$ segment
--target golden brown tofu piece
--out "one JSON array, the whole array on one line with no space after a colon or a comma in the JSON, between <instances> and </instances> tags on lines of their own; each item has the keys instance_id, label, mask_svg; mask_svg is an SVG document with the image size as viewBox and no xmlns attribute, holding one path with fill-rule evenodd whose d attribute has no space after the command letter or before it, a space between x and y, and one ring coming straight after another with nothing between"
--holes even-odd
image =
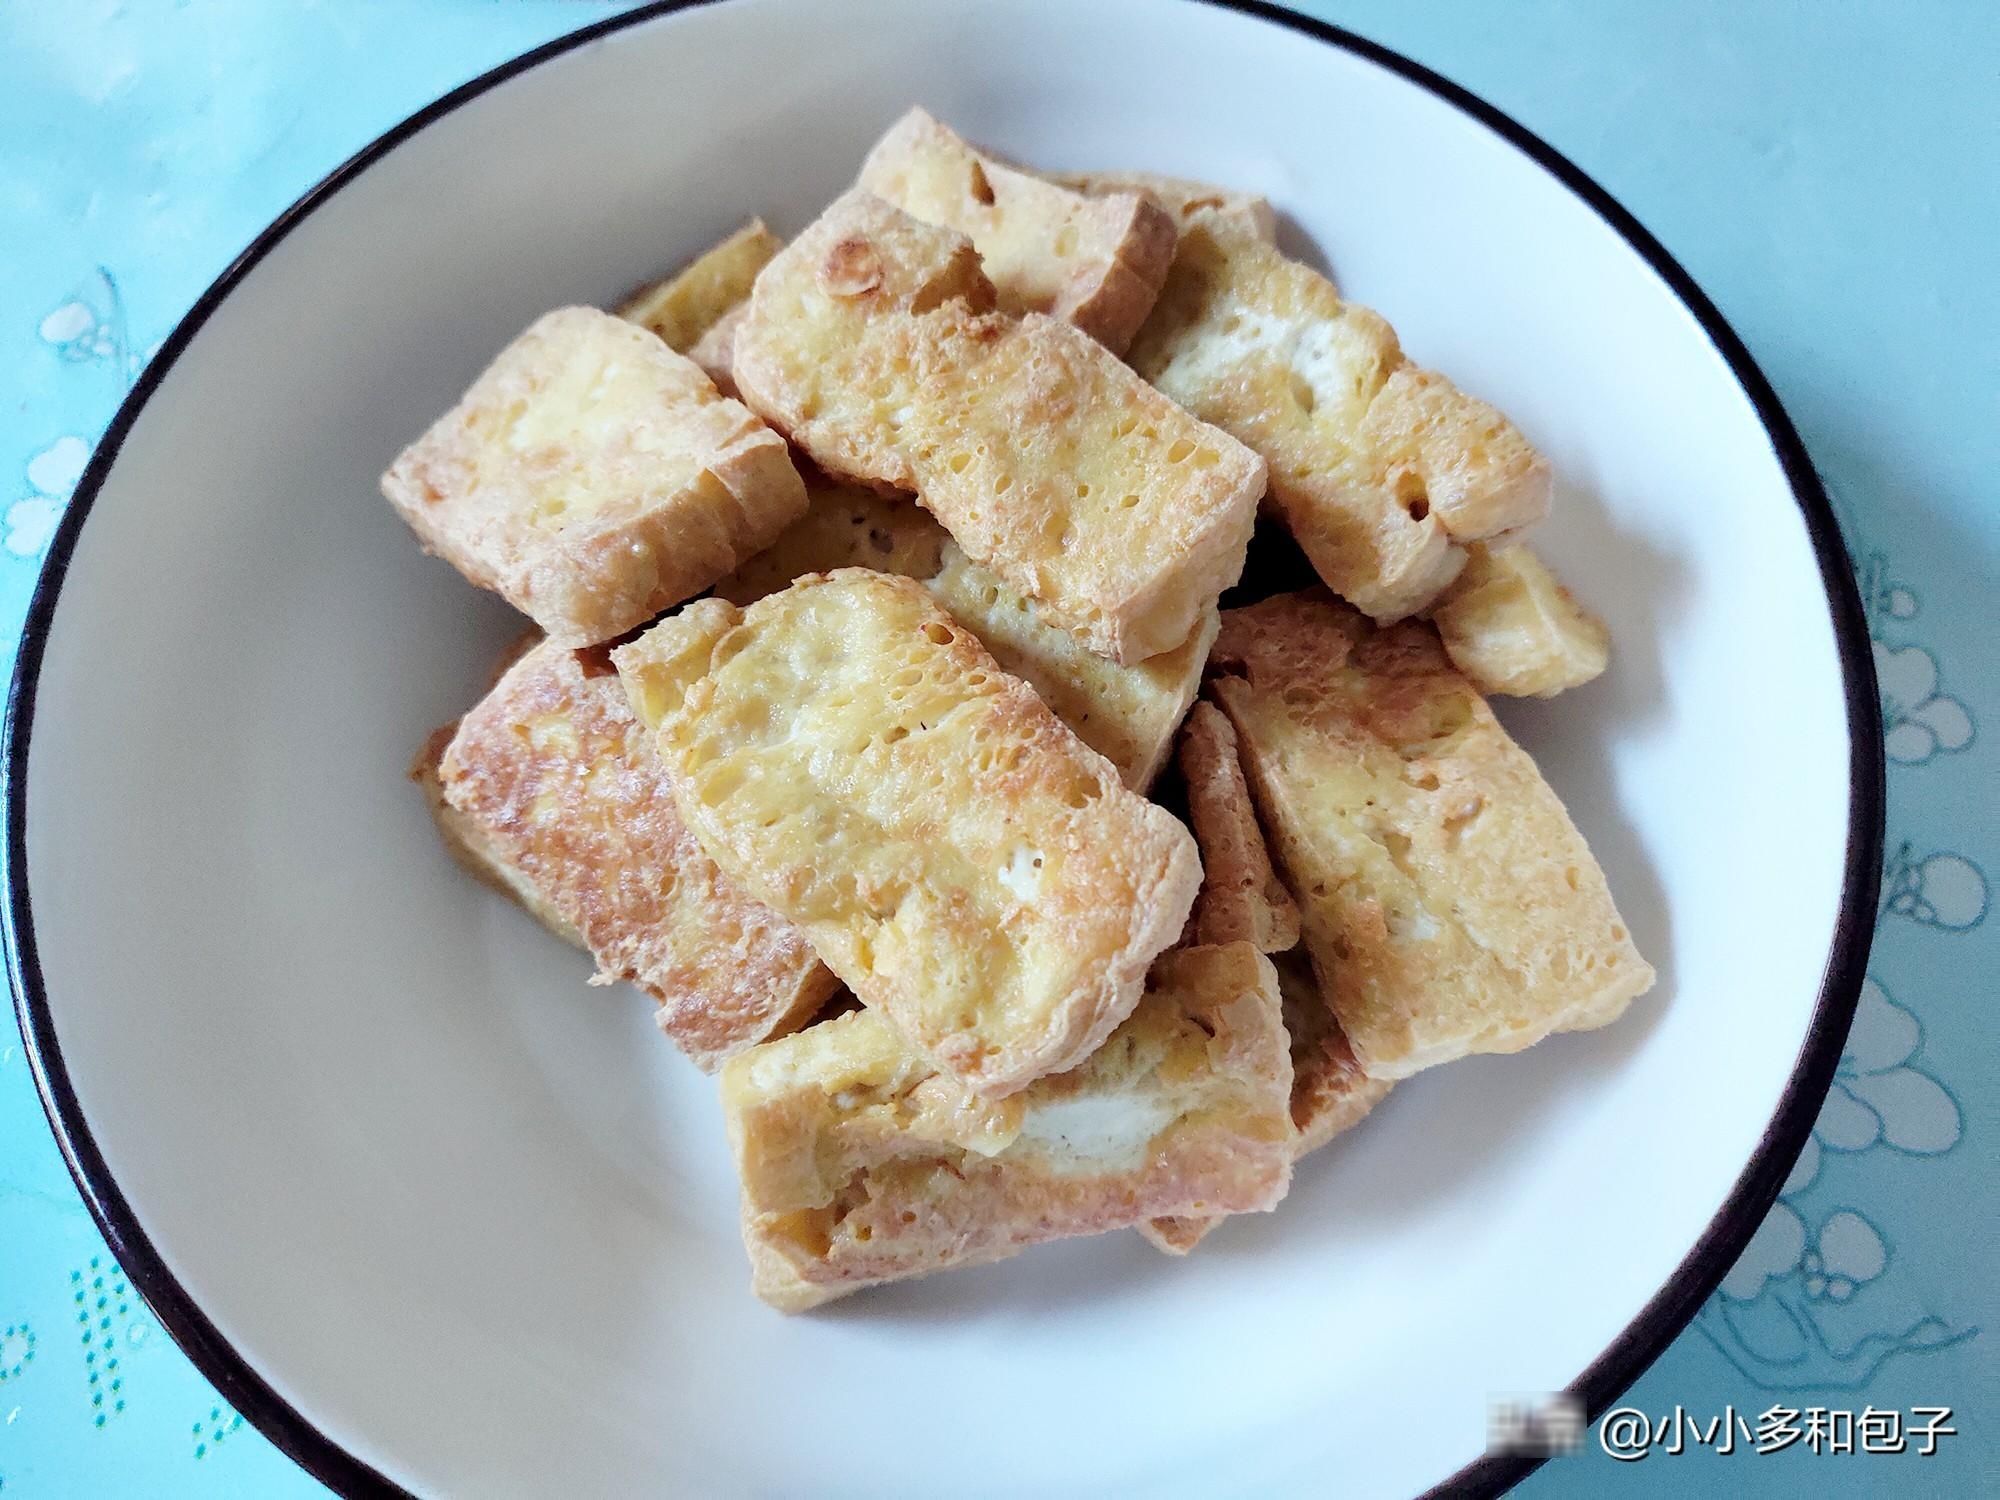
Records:
<instances>
[{"instance_id":1,"label":"golden brown tofu piece","mask_svg":"<svg viewBox=\"0 0 2000 1500\"><path fill-rule=\"evenodd\" d=\"M636 291L618 310L618 315L651 330L674 351L691 354L706 334L748 298L756 276L783 246L783 241L760 220L754 218L673 274Z\"/></svg>"},{"instance_id":2,"label":"golden brown tofu piece","mask_svg":"<svg viewBox=\"0 0 2000 1500\"><path fill-rule=\"evenodd\" d=\"M1190 411L1244 441L1269 462L1269 502L1330 588L1369 615L1385 623L1419 612L1444 592L1464 562L1464 543L1511 537L1546 516L1552 491L1549 464L1501 413L1405 358L1391 326L1371 311L1343 301L1328 280L1254 235L1222 220L1203 220L1184 232L1166 287L1132 349L1132 366Z\"/></svg>"},{"instance_id":3,"label":"golden brown tofu piece","mask_svg":"<svg viewBox=\"0 0 2000 1500\"><path fill-rule=\"evenodd\" d=\"M722 397L699 368L643 328L592 308L566 308L544 316L496 358L455 407L403 453L382 478L383 491L430 551L446 559L473 583L500 592L559 644L576 646L609 640L701 590L769 542L805 509L806 495L783 441L739 403Z\"/></svg>"},{"instance_id":4,"label":"golden brown tofu piece","mask_svg":"<svg viewBox=\"0 0 2000 1500\"><path fill-rule=\"evenodd\" d=\"M653 726L683 814L709 853L741 888L796 923L839 977L942 1069L976 1092L996 1099L1083 1060L1136 1005L1148 963L1178 936L1200 879L1193 839L1175 818L1124 789L1110 763L1087 747L914 581L859 569L806 578L744 610L716 598L699 601L612 654L637 712Z\"/></svg>"},{"instance_id":5,"label":"golden brown tofu piece","mask_svg":"<svg viewBox=\"0 0 2000 1500\"><path fill-rule=\"evenodd\" d=\"M805 576L852 566L926 581L938 573L950 535L911 498L883 495L861 487L813 475L807 476L811 500L805 514L768 547L715 586L716 595L745 607Z\"/></svg>"},{"instance_id":6,"label":"golden brown tofu piece","mask_svg":"<svg viewBox=\"0 0 2000 1500\"><path fill-rule=\"evenodd\" d=\"M1051 175L1051 180L1085 194L1099 196L1135 193L1147 196L1162 207L1173 220L1178 231L1183 231L1199 217L1221 217L1261 240L1276 241L1276 216L1269 201L1259 195L1246 193L1195 180L1140 172L1098 172Z\"/></svg>"},{"instance_id":7,"label":"golden brown tofu piece","mask_svg":"<svg viewBox=\"0 0 2000 1500\"><path fill-rule=\"evenodd\" d=\"M445 800L441 775L441 760L458 727L455 722L432 733L411 765L409 775L421 788L445 847L462 869L482 883L517 902L555 936L576 947L587 948L580 933L507 858L499 842L485 828Z\"/></svg>"},{"instance_id":8,"label":"golden brown tofu piece","mask_svg":"<svg viewBox=\"0 0 2000 1500\"><path fill-rule=\"evenodd\" d=\"M1293 1071L1290 1111L1295 1131L1294 1160L1322 1147L1366 1116L1393 1086L1389 1081L1370 1079L1361 1070L1318 986L1308 958L1300 949L1273 955ZM1166 1253L1184 1256L1222 1219L1218 1216L1181 1216L1160 1217L1138 1227L1150 1242Z\"/></svg>"},{"instance_id":9,"label":"golden brown tofu piece","mask_svg":"<svg viewBox=\"0 0 2000 1500\"><path fill-rule=\"evenodd\" d=\"M1192 418L1072 326L1033 312L1018 320L982 310L994 300L969 240L953 231L922 223L872 195L853 191L839 200L761 274L735 345L735 374L746 400L826 470L872 485L914 493L970 556L1100 653L1127 665L1183 645L1211 600L1238 577L1264 481L1263 462L1229 436Z\"/></svg>"},{"instance_id":10,"label":"golden brown tofu piece","mask_svg":"<svg viewBox=\"0 0 2000 1500\"><path fill-rule=\"evenodd\" d=\"M1113 763L1128 788L1144 792L1166 759L1175 731L1194 699L1219 622L1219 613L1212 605L1200 615L1191 637L1179 647L1126 667L1093 653L1068 631L1046 622L1035 602L1013 591L997 575L971 562L955 544L946 546L940 571L929 581L932 592L954 618L971 630L1005 670L1024 680L1078 737Z\"/></svg>"},{"instance_id":11,"label":"golden brown tofu piece","mask_svg":"<svg viewBox=\"0 0 2000 1500\"><path fill-rule=\"evenodd\" d=\"M1091 196L1015 168L977 150L919 107L899 119L872 149L861 170L857 185L919 219L969 235L1005 312L1042 312L1071 323L1116 352L1123 352L1151 308L1172 260L1176 234L1171 216L1150 197L1128 192Z\"/></svg>"},{"instance_id":12,"label":"golden brown tofu piece","mask_svg":"<svg viewBox=\"0 0 2000 1500\"><path fill-rule=\"evenodd\" d=\"M1237 730L1250 785L1281 872L1300 905L1304 939L1323 988L1359 1063L1372 1078L1393 1080L1470 1053L1518 1051L1556 1031L1592 1028L1612 1020L1653 983L1653 970L1635 949L1598 866L1558 799L1482 698L1447 659L1434 629L1416 621L1382 629L1316 589L1225 612L1212 667L1212 690Z\"/></svg>"},{"instance_id":13,"label":"golden brown tofu piece","mask_svg":"<svg viewBox=\"0 0 2000 1500\"><path fill-rule=\"evenodd\" d=\"M434 805L450 846L470 868L519 899L553 930L586 948L598 963L596 982L630 981L657 1000L660 1027L698 1064L711 1071L729 1054L803 1025L835 989L835 981L798 929L733 886L711 862L680 818L667 779L607 662L546 642L527 652L437 749Z\"/></svg>"},{"instance_id":14,"label":"golden brown tofu piece","mask_svg":"<svg viewBox=\"0 0 2000 1500\"><path fill-rule=\"evenodd\" d=\"M1477 544L1469 547L1466 567L1430 612L1451 660L1482 693L1548 698L1594 679L1608 666L1610 637L1602 621L1583 608L1534 553L1519 544L1496 552Z\"/></svg>"},{"instance_id":15,"label":"golden brown tofu piece","mask_svg":"<svg viewBox=\"0 0 2000 1500\"><path fill-rule=\"evenodd\" d=\"M1293 1145L1289 1113L1291 1074L1274 972L1250 944L1175 951L1155 964L1138 1008L1085 1063L1000 1102L981 1101L935 1070L878 1012L863 1010L742 1054L723 1070L723 1104L742 1182L743 1228L758 1296L786 1311L798 1311L870 1285L1003 1258L1037 1242L1122 1228L1165 1213L1214 1214L1268 1210L1287 1191Z\"/></svg>"},{"instance_id":16,"label":"golden brown tofu piece","mask_svg":"<svg viewBox=\"0 0 2000 1500\"><path fill-rule=\"evenodd\" d=\"M1300 935L1299 910L1272 866L1241 766L1236 736L1225 715L1205 701L1194 706L1180 737L1178 759L1186 789L1190 821L1202 856L1204 879L1191 916L1191 941L1200 945L1247 941L1266 953L1280 953L1297 945Z\"/></svg>"}]
</instances>

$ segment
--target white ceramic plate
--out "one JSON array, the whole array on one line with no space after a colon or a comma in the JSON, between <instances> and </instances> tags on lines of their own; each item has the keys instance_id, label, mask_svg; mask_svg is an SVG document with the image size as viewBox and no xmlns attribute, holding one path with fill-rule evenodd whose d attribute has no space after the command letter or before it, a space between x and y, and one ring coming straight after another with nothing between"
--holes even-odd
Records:
<instances>
[{"instance_id":1,"label":"white ceramic plate","mask_svg":"<svg viewBox=\"0 0 2000 1500\"><path fill-rule=\"evenodd\" d=\"M1882 795L1865 635L1828 512L1792 431L1734 337L1659 247L1575 170L1487 108L1407 63L1310 24L1203 4L737 0L613 21L480 79L394 131L283 217L201 302L140 382L71 504L32 615L9 727L10 954L25 1026L58 1132L107 1236L164 1321L241 1410L336 1487L452 1494L1202 1495L1495 1487L1522 1466L1481 1459L1490 1395L1571 1388L1601 1404L1665 1345L1755 1225L1809 1125L1851 1010L1872 913ZM1563 483L1541 545L1615 629L1613 672L1588 691L1507 712L1596 847L1661 986L1616 1028L1426 1073L1301 1174L1280 1213L1235 1222L1183 1263L1127 1234L1048 1248L787 1321L750 1298L712 1086L657 1038L640 996L584 989L585 962L449 865L402 771L426 731L469 706L516 619L420 552L374 488L378 470L518 328L553 304L608 300L758 211L793 231L844 184L881 127L915 100L1005 152L1053 167L1144 166L1263 190L1419 357L1502 404L1553 457Z\"/></svg>"}]
</instances>

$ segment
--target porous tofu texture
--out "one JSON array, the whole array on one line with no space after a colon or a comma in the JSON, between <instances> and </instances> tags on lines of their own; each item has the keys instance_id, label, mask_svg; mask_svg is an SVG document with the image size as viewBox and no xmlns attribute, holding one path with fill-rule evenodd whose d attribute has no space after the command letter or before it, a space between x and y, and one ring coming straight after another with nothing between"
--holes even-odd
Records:
<instances>
[{"instance_id":1,"label":"porous tofu texture","mask_svg":"<svg viewBox=\"0 0 2000 1500\"><path fill-rule=\"evenodd\" d=\"M1654 980L1613 903L1602 872L1556 796L1422 622L1382 628L1317 589L1224 612L1210 687L1239 735L1245 770L1282 874L1301 908L1304 939L1325 992L1362 1068L1373 1078L1394 1079L1471 1053L1519 1051L1555 1031L1593 1028L1616 1018Z\"/></svg>"},{"instance_id":2,"label":"porous tofu texture","mask_svg":"<svg viewBox=\"0 0 2000 1500\"><path fill-rule=\"evenodd\" d=\"M1017 169L971 146L920 107L899 119L868 154L857 185L921 220L955 229L971 238L1004 312L1042 312L1071 323L1115 352L1123 352L1155 301L1173 255L1176 233L1171 215L1148 196L1130 192L1092 196Z\"/></svg>"},{"instance_id":3,"label":"porous tofu texture","mask_svg":"<svg viewBox=\"0 0 2000 1500\"><path fill-rule=\"evenodd\" d=\"M758 1295L787 1310L799 1310L868 1285L1001 1258L1039 1241L1124 1228L1158 1214L1219 1214L1269 1209L1286 1192L1295 1140L1290 1120L1291 1072L1274 971L1250 944L1171 952L1154 965L1138 1008L1085 1063L1000 1102L980 1100L938 1072L876 1011L860 1010L733 1059L722 1075L723 1104L743 1186L743 1225Z\"/></svg>"},{"instance_id":4,"label":"porous tofu texture","mask_svg":"<svg viewBox=\"0 0 2000 1500\"><path fill-rule=\"evenodd\" d=\"M1175 818L1124 789L1111 763L1087 747L915 582L859 569L808 578L743 610L716 598L699 601L612 654L640 717L654 726L682 813L713 858L744 890L796 923L839 977L939 1067L979 1093L998 1098L1081 1061L1137 1004L1147 964L1179 934L1201 876L1192 838Z\"/></svg>"},{"instance_id":5,"label":"porous tofu texture","mask_svg":"<svg viewBox=\"0 0 2000 1500\"><path fill-rule=\"evenodd\" d=\"M1430 612L1451 661L1484 693L1548 698L1594 679L1608 666L1610 636L1603 622L1583 608L1534 553L1519 545L1496 551L1477 544L1469 548L1466 567Z\"/></svg>"},{"instance_id":6,"label":"porous tofu texture","mask_svg":"<svg viewBox=\"0 0 2000 1500\"><path fill-rule=\"evenodd\" d=\"M891 496L811 474L807 479L810 500L807 512L770 545L715 586L716 596L745 607L805 576L852 566L927 581L939 573L950 538L936 520L908 497Z\"/></svg>"},{"instance_id":7,"label":"porous tofu texture","mask_svg":"<svg viewBox=\"0 0 2000 1500\"><path fill-rule=\"evenodd\" d=\"M1127 786L1142 793L1150 786L1168 755L1175 731L1193 702L1220 619L1214 605L1203 611L1188 639L1176 648L1125 667L1093 653L1069 632L1044 620L1037 605L1008 587L996 574L971 562L956 545L947 545L941 569L929 580L932 592L954 618L972 630L1005 670L1024 680L1080 739L1113 762Z\"/></svg>"},{"instance_id":8,"label":"porous tofu texture","mask_svg":"<svg viewBox=\"0 0 2000 1500\"><path fill-rule=\"evenodd\" d=\"M836 982L796 927L740 891L707 857L678 813L666 776L610 665L599 656L545 643L527 652L459 724L439 753L435 774L442 824L456 851L560 933L581 943L598 962L597 982L630 981L657 1000L660 1027L697 1063L710 1071L734 1051L802 1026L834 990Z\"/></svg>"},{"instance_id":9,"label":"porous tofu texture","mask_svg":"<svg viewBox=\"0 0 2000 1500\"><path fill-rule=\"evenodd\" d=\"M1269 462L1269 501L1328 586L1365 613L1385 623L1422 611L1449 585L1464 562L1464 543L1512 537L1547 515L1551 490L1550 466L1503 414L1405 358L1390 324L1366 309L1343 301L1328 280L1237 224L1211 216L1184 231L1166 286L1130 352L1133 368L1190 411L1242 440Z\"/></svg>"},{"instance_id":10,"label":"porous tofu texture","mask_svg":"<svg viewBox=\"0 0 2000 1500\"><path fill-rule=\"evenodd\" d=\"M761 274L735 344L735 376L746 400L829 472L914 494L944 525L967 555L1037 602L1048 621L1076 633L1095 651L1128 665L1185 643L1208 604L1239 575L1265 477L1263 461L1226 434L1191 417L1074 327L1033 312L1018 320L990 311L994 295L965 236L920 222L871 195L853 191L840 199Z\"/></svg>"},{"instance_id":11,"label":"porous tofu texture","mask_svg":"<svg viewBox=\"0 0 2000 1500\"><path fill-rule=\"evenodd\" d=\"M643 328L595 309L567 307L542 317L495 360L455 406L402 454L383 477L382 490L425 545L476 584L500 592L559 645L589 645L621 635L707 586L768 543L806 508L806 493L782 440L738 402L722 397L698 367Z\"/></svg>"}]
</instances>

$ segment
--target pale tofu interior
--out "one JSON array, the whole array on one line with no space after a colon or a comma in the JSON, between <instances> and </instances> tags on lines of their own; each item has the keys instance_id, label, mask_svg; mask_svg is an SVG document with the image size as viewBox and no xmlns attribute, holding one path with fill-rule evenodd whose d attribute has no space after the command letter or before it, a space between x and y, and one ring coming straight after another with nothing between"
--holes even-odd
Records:
<instances>
[{"instance_id":1,"label":"pale tofu interior","mask_svg":"<svg viewBox=\"0 0 2000 1500\"><path fill-rule=\"evenodd\" d=\"M483 483L494 465L512 482L525 471L533 483L533 498L523 517L538 528L557 531L580 522L639 512L652 495L691 488L702 476L702 465L693 446L662 420L661 370L638 363L613 343L592 341L573 346L560 364L543 376L534 390L497 411L480 407L471 420L489 439L475 449L476 483ZM606 485L600 477L606 452L647 461L644 489ZM702 393L690 382L682 397L703 405ZM733 508L735 503L717 484L717 501ZM718 402L723 398L710 391L706 400Z\"/></svg>"}]
</instances>

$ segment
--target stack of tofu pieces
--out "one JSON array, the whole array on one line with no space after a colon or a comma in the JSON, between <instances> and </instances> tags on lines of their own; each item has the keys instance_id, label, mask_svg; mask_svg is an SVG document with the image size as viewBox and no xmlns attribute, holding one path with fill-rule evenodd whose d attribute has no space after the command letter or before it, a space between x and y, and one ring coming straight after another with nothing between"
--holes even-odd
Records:
<instances>
[{"instance_id":1,"label":"stack of tofu pieces","mask_svg":"<svg viewBox=\"0 0 2000 1500\"><path fill-rule=\"evenodd\" d=\"M1262 199L1165 177L1038 175L982 152L918 109L882 137L849 190L788 245L756 221L614 313L572 306L539 319L387 471L383 490L429 548L534 621L485 698L426 745L414 772L454 853L596 961L595 983L630 982L653 999L664 1034L720 1081L756 1293L783 1310L1063 1237L1130 1227L1182 1254L1225 1216L1274 1208L1295 1166L1417 1070L1611 1021L1652 982L1583 839L1485 695L1558 693L1604 670L1607 636L1519 540L1549 510L1549 466L1505 416L1405 357L1389 324L1277 249ZM1259 519L1321 582L1225 610Z\"/></svg>"}]
</instances>

